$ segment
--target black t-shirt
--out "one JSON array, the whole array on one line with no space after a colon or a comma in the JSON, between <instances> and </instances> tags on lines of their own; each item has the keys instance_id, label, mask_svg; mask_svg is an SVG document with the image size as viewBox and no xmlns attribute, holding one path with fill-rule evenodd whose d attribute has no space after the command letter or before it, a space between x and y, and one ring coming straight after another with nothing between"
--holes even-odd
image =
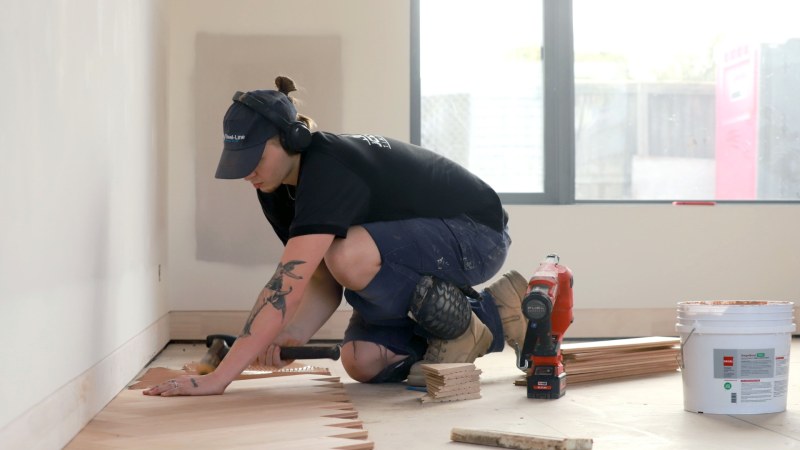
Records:
<instances>
[{"instance_id":1,"label":"black t-shirt","mask_svg":"<svg viewBox=\"0 0 800 450\"><path fill-rule=\"evenodd\" d=\"M449 218L463 214L498 231L502 231L507 220L496 192L479 178L458 164L440 155L417 146L375 135L338 135L322 132L315 132L310 145L302 155L297 188L285 185L270 193L258 192L258 197L265 215L282 241L286 243L290 237L311 234L331 234L344 238L350 226L366 223L424 217Z\"/></svg>"}]
</instances>

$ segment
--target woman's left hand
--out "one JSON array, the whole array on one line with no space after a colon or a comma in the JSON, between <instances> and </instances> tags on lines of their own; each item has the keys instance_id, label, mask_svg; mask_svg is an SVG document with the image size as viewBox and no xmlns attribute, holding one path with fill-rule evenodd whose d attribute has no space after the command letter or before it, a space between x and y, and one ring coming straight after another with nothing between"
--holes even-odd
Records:
<instances>
[{"instance_id":1,"label":"woman's left hand","mask_svg":"<svg viewBox=\"0 0 800 450\"><path fill-rule=\"evenodd\" d=\"M143 391L143 395L158 396L188 396L211 395L217 395L222 394L229 383L223 383L217 380L217 378L211 375L185 375L171 379L149 388Z\"/></svg>"}]
</instances>

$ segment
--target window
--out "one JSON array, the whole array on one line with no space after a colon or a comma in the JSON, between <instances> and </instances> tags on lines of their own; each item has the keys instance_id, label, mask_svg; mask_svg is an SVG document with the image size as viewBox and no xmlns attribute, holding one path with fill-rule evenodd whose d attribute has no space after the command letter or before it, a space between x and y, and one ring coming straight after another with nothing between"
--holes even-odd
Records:
<instances>
[{"instance_id":1,"label":"window","mask_svg":"<svg viewBox=\"0 0 800 450\"><path fill-rule=\"evenodd\" d=\"M800 29L794 25L800 6L796 0L728 0L680 0L653 2L630 0L559 0L487 2L428 0L420 1L420 143L453 158L483 178L505 197L528 193L527 202L713 200L800 201ZM568 114L558 109L567 104L575 107Z\"/></svg>"},{"instance_id":2,"label":"window","mask_svg":"<svg viewBox=\"0 0 800 450\"><path fill-rule=\"evenodd\" d=\"M469 0L420 1L420 28L421 146L435 150L469 169L500 192L541 193L544 189L543 113L541 44L542 34L542 1L520 0L496 0L492 2Z\"/></svg>"}]
</instances>

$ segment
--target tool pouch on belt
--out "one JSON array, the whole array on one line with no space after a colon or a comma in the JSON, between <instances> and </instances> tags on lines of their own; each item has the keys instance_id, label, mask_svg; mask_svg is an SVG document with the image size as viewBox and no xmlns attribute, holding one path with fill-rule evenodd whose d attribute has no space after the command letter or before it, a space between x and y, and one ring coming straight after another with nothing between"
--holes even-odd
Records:
<instances>
[{"instance_id":1,"label":"tool pouch on belt","mask_svg":"<svg viewBox=\"0 0 800 450\"><path fill-rule=\"evenodd\" d=\"M453 339L463 334L469 326L471 319L472 311L468 300L462 290L451 283L431 276L423 276L417 285L410 306L410 310L414 318L423 329L434 337L440 339Z\"/></svg>"}]
</instances>

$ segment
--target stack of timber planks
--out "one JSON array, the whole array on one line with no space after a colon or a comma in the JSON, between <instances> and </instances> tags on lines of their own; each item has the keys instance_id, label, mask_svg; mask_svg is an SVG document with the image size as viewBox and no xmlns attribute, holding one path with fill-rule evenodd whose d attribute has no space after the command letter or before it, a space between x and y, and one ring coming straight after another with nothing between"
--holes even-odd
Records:
<instances>
[{"instance_id":1,"label":"stack of timber planks","mask_svg":"<svg viewBox=\"0 0 800 450\"><path fill-rule=\"evenodd\" d=\"M648 337L573 343L564 343L561 347L568 385L591 381L630 377L649 374L675 371L679 368L680 350L680 339L676 337L656 337ZM523 377L515 381L515 385L526 386L526 379Z\"/></svg>"},{"instance_id":2,"label":"stack of timber planks","mask_svg":"<svg viewBox=\"0 0 800 450\"><path fill-rule=\"evenodd\" d=\"M588 381L627 377L655 373L676 371L679 367L680 339L669 337L644 337L642 338L619 339L613 340L562 344L563 363L567 374L569 384L573 384Z\"/></svg>"},{"instance_id":3,"label":"stack of timber planks","mask_svg":"<svg viewBox=\"0 0 800 450\"><path fill-rule=\"evenodd\" d=\"M432 402L445 402L481 398L479 377L481 372L473 363L450 363L448 364L425 364L421 366L426 378L427 394L420 399L423 403Z\"/></svg>"}]
</instances>

